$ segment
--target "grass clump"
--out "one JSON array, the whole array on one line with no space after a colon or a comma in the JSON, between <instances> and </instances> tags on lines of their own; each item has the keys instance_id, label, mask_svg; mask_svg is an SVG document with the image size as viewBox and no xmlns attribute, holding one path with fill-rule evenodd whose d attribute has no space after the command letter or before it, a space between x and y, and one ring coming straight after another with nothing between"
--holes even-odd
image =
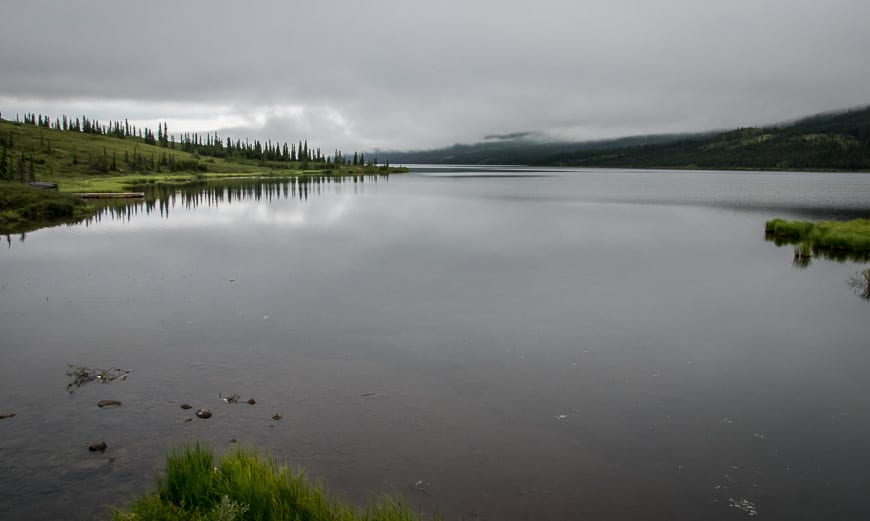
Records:
<instances>
[{"instance_id":1,"label":"grass clump","mask_svg":"<svg viewBox=\"0 0 870 521\"><path fill-rule=\"evenodd\" d=\"M856 295L865 300L870 301L870 269L865 269L855 273L847 279L846 283L853 291Z\"/></svg>"},{"instance_id":2,"label":"grass clump","mask_svg":"<svg viewBox=\"0 0 870 521\"><path fill-rule=\"evenodd\" d=\"M810 239L815 246L823 249L849 251L870 252L870 220L862 219L858 219L847 222L820 222L810 233Z\"/></svg>"},{"instance_id":3,"label":"grass clump","mask_svg":"<svg viewBox=\"0 0 870 521\"><path fill-rule=\"evenodd\" d=\"M296 472L253 450L238 449L217 460L212 450L197 443L168 452L166 475L158 480L157 490L147 494L133 503L128 510L118 510L113 514L116 521L139 520L190 520L195 521L268 520L319 521L419 521L422 517L394 499L386 499L363 510L358 510L332 499L322 487L306 479L301 472Z\"/></svg>"},{"instance_id":4,"label":"grass clump","mask_svg":"<svg viewBox=\"0 0 870 521\"><path fill-rule=\"evenodd\" d=\"M870 252L870 220L864 219L857 219L843 222L825 221L814 223L803 221L788 221L778 218L767 221L765 225L766 237L778 245L787 244L797 244L795 251L797 257L799 251L808 255L814 252L819 252L833 258L849 257L859 260L865 260Z\"/></svg>"},{"instance_id":5,"label":"grass clump","mask_svg":"<svg viewBox=\"0 0 870 521\"><path fill-rule=\"evenodd\" d=\"M765 227L765 232L783 238L793 239L797 241L804 240L815 227L813 223L805 221L788 221L780 218L776 218L766 222Z\"/></svg>"}]
</instances>

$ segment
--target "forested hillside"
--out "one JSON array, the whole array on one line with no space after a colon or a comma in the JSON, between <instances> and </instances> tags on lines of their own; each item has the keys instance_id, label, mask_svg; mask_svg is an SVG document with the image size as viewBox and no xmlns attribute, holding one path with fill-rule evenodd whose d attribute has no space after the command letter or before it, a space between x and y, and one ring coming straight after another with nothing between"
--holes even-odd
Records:
<instances>
[{"instance_id":1,"label":"forested hillside","mask_svg":"<svg viewBox=\"0 0 870 521\"><path fill-rule=\"evenodd\" d=\"M327 156L304 140L294 143L223 138L215 134L182 133L176 138L164 123L158 125L157 133L147 128L137 128L126 120L102 122L83 117L72 118L65 116L53 120L44 115L26 114L11 121L0 119L0 180L30 182L35 180L61 183L96 177L185 173L245 173L273 170L296 171L315 170L336 172L347 167L377 167L377 158L356 153L348 157L338 150Z\"/></svg>"},{"instance_id":2,"label":"forested hillside","mask_svg":"<svg viewBox=\"0 0 870 521\"><path fill-rule=\"evenodd\" d=\"M539 164L579 166L649 168L753 169L842 170L870 170L870 107L837 114L815 116L787 125L762 128L743 128L708 137L690 138L667 144L629 147L612 150L579 150L545 159Z\"/></svg>"},{"instance_id":3,"label":"forested hillside","mask_svg":"<svg viewBox=\"0 0 870 521\"><path fill-rule=\"evenodd\" d=\"M870 107L835 113L817 115L786 124L757 128L744 128L727 131L696 134L640 136L612 140L572 143L537 143L522 139L503 140L424 151L379 153L393 162L449 164L514 164L554 166L653 168L821 170L870 170Z\"/></svg>"},{"instance_id":4,"label":"forested hillside","mask_svg":"<svg viewBox=\"0 0 870 521\"><path fill-rule=\"evenodd\" d=\"M635 136L616 139L584 142L541 142L524 135L515 138L501 139L491 139L484 142L472 144L456 144L446 148L403 152L395 151L386 152L378 151L378 155L395 164L456 164L479 165L543 164L558 156L584 150L607 150L634 146L669 143L690 137L690 135L665 135Z\"/></svg>"}]
</instances>

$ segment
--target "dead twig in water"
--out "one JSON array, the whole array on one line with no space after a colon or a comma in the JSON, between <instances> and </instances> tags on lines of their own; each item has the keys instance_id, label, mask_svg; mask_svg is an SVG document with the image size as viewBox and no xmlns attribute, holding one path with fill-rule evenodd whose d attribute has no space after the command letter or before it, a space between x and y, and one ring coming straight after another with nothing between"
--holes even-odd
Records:
<instances>
[{"instance_id":1,"label":"dead twig in water","mask_svg":"<svg viewBox=\"0 0 870 521\"><path fill-rule=\"evenodd\" d=\"M67 385L67 389L70 394L74 393L76 389L94 381L98 381L102 383L109 383L118 380L125 380L131 371L118 368L105 369L84 367L72 364L68 364L68 368L66 375L72 377L72 381Z\"/></svg>"}]
</instances>

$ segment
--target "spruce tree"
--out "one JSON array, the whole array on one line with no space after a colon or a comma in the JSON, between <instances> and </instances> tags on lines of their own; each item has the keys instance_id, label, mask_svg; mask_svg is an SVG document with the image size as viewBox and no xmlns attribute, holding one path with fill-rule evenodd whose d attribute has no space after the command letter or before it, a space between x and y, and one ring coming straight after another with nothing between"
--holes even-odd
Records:
<instances>
[{"instance_id":1,"label":"spruce tree","mask_svg":"<svg viewBox=\"0 0 870 521\"><path fill-rule=\"evenodd\" d=\"M2 153L0 153L0 179L5 180L7 179L8 172L7 167L7 149L5 145L2 148Z\"/></svg>"},{"instance_id":2,"label":"spruce tree","mask_svg":"<svg viewBox=\"0 0 870 521\"><path fill-rule=\"evenodd\" d=\"M17 163L18 179L21 183L25 183L25 168L24 155L22 151Z\"/></svg>"}]
</instances>

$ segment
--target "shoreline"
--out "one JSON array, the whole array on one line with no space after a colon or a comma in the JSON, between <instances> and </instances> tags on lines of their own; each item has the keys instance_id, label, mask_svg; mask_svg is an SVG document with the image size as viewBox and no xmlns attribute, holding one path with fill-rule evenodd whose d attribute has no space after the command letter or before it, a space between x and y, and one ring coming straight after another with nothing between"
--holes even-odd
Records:
<instances>
[{"instance_id":1,"label":"shoreline","mask_svg":"<svg viewBox=\"0 0 870 521\"><path fill-rule=\"evenodd\" d=\"M181 188L203 182L215 182L244 179L266 182L305 178L341 178L374 175L386 175L406 173L409 169L402 167L387 167L349 166L331 170L294 170L263 172L201 173L185 173L145 175L138 174L107 177L90 176L71 179L42 179L58 185L57 190L48 190L13 181L0 181L0 236L31 232L44 228L80 222L94 215L102 208L90 203L95 200L114 199L132 202L139 201L146 198L145 190L149 188L166 187ZM122 199L118 199L118 194L124 194Z\"/></svg>"}]
</instances>

